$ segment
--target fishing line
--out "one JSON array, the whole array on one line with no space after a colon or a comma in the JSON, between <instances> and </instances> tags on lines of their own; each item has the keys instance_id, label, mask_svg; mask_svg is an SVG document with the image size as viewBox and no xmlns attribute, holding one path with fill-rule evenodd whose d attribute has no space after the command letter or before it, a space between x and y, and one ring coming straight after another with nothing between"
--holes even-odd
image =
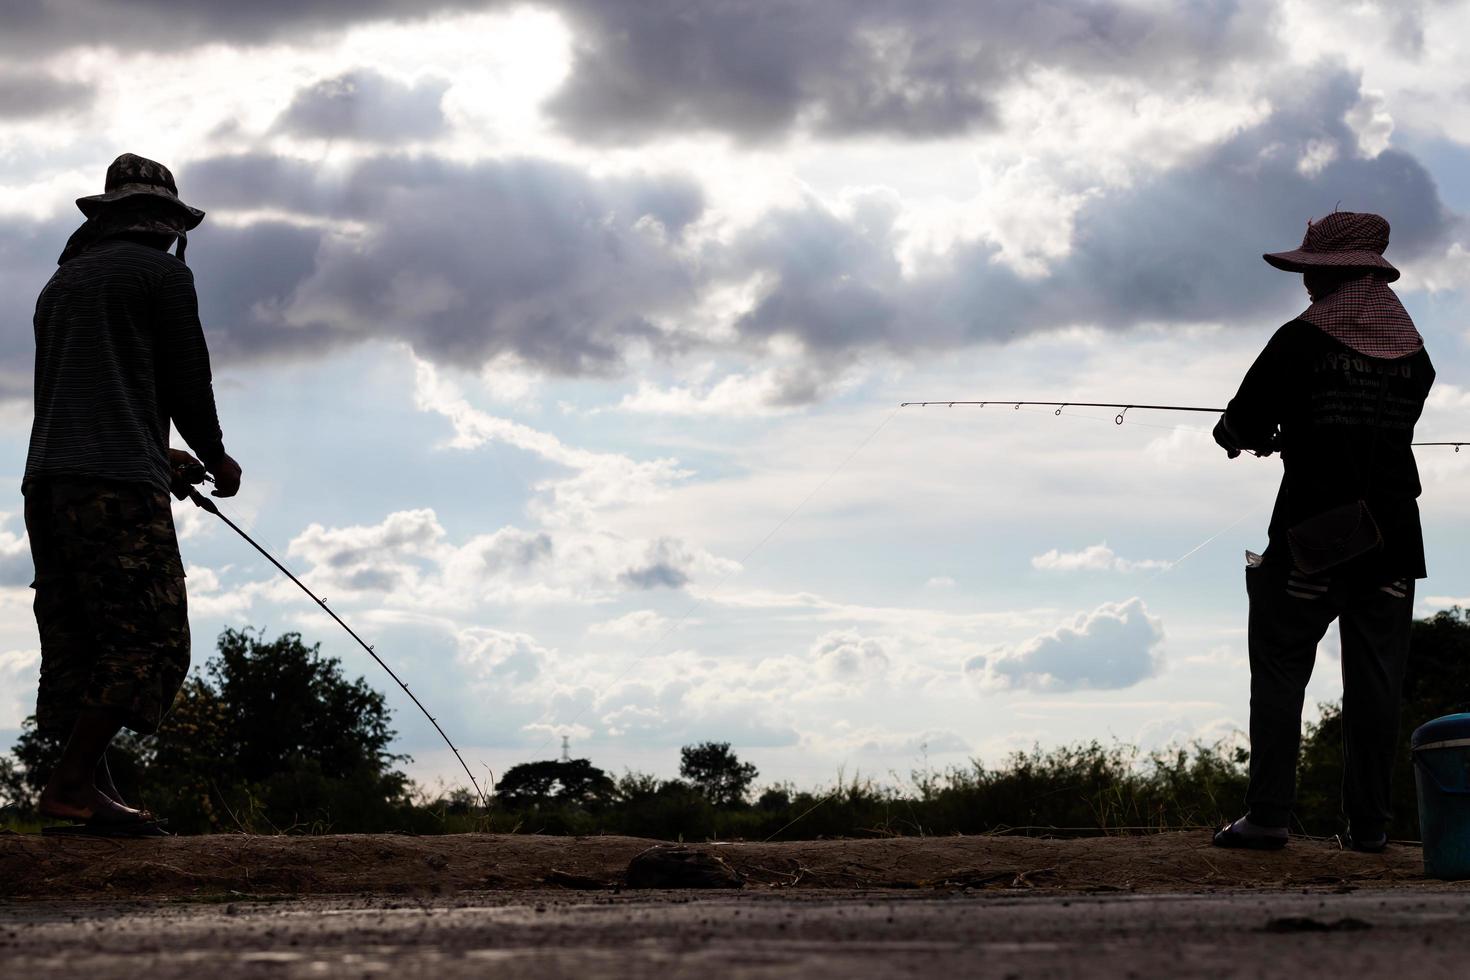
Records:
<instances>
[{"instance_id":1,"label":"fishing line","mask_svg":"<svg viewBox=\"0 0 1470 980\"><path fill-rule=\"evenodd\" d=\"M1216 532L1175 560L1168 563L1154 574L1153 579L1166 574L1193 555L1204 548L1235 527L1257 510L1253 507L1240 515L1227 525Z\"/></svg>"},{"instance_id":2,"label":"fishing line","mask_svg":"<svg viewBox=\"0 0 1470 980\"><path fill-rule=\"evenodd\" d=\"M188 497L195 505L219 518L296 585L347 632L398 685L408 696L430 722L462 766L483 806L488 808L488 801L478 782L457 748L435 718L407 685L376 652L373 646L369 644L318 596L268 551L253 539L249 534L222 512L214 502L200 493L196 488L190 487Z\"/></svg>"}]
</instances>

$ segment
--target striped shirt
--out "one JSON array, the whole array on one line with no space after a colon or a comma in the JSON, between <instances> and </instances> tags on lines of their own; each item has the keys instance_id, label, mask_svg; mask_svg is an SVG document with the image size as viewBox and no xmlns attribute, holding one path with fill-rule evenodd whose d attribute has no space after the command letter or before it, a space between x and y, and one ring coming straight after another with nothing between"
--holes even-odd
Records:
<instances>
[{"instance_id":1,"label":"striped shirt","mask_svg":"<svg viewBox=\"0 0 1470 980\"><path fill-rule=\"evenodd\" d=\"M35 414L22 489L48 477L79 477L169 487L170 471L167 452L170 420L205 465L213 468L225 454L213 394L208 352L199 317L192 273L183 262L156 247L122 237L102 240L61 265L38 297L34 319L36 350L34 389Z\"/></svg>"}]
</instances>

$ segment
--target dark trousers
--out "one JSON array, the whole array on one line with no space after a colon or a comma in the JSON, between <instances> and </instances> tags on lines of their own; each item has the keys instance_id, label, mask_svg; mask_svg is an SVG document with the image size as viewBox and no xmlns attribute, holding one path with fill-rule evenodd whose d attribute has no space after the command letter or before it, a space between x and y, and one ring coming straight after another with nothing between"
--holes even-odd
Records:
<instances>
[{"instance_id":1,"label":"dark trousers","mask_svg":"<svg viewBox=\"0 0 1470 980\"><path fill-rule=\"evenodd\" d=\"M1339 619L1343 692L1344 769L1343 806L1354 833L1365 838L1378 836L1390 821L1390 782L1396 753L1401 693L1412 621L1413 580L1386 586L1346 587L1321 579L1303 578L1287 569L1267 565L1246 570L1249 607L1248 643L1251 672L1249 814L1253 824L1287 827L1295 798L1304 691L1313 671L1317 645L1334 619Z\"/></svg>"}]
</instances>

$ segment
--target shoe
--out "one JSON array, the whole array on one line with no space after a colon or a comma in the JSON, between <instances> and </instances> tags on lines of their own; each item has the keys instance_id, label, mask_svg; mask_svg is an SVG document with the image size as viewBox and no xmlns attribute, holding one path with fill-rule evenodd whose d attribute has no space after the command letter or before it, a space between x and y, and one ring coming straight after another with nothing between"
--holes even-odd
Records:
<instances>
[{"instance_id":1,"label":"shoe","mask_svg":"<svg viewBox=\"0 0 1470 980\"><path fill-rule=\"evenodd\" d=\"M1285 847L1288 841L1288 833L1286 828L1262 827L1251 823L1247 817L1243 817L1223 827L1212 836L1213 846L1232 849L1245 849L1265 851L1279 850Z\"/></svg>"},{"instance_id":2,"label":"shoe","mask_svg":"<svg viewBox=\"0 0 1470 980\"><path fill-rule=\"evenodd\" d=\"M1350 830L1345 834L1338 836L1343 848L1363 853L1374 854L1382 853L1387 849L1388 839L1386 832L1380 834L1373 838L1364 838L1354 835Z\"/></svg>"}]
</instances>

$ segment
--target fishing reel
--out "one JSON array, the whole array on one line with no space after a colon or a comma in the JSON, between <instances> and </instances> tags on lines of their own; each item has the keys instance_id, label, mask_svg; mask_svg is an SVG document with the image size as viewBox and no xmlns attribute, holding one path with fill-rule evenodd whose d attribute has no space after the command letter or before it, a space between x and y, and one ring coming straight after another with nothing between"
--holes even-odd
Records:
<instances>
[{"instance_id":1,"label":"fishing reel","mask_svg":"<svg viewBox=\"0 0 1470 980\"><path fill-rule=\"evenodd\" d=\"M207 471L202 463L188 454L181 451L170 450L171 476L170 491L180 501L189 499L193 487L208 479Z\"/></svg>"}]
</instances>

